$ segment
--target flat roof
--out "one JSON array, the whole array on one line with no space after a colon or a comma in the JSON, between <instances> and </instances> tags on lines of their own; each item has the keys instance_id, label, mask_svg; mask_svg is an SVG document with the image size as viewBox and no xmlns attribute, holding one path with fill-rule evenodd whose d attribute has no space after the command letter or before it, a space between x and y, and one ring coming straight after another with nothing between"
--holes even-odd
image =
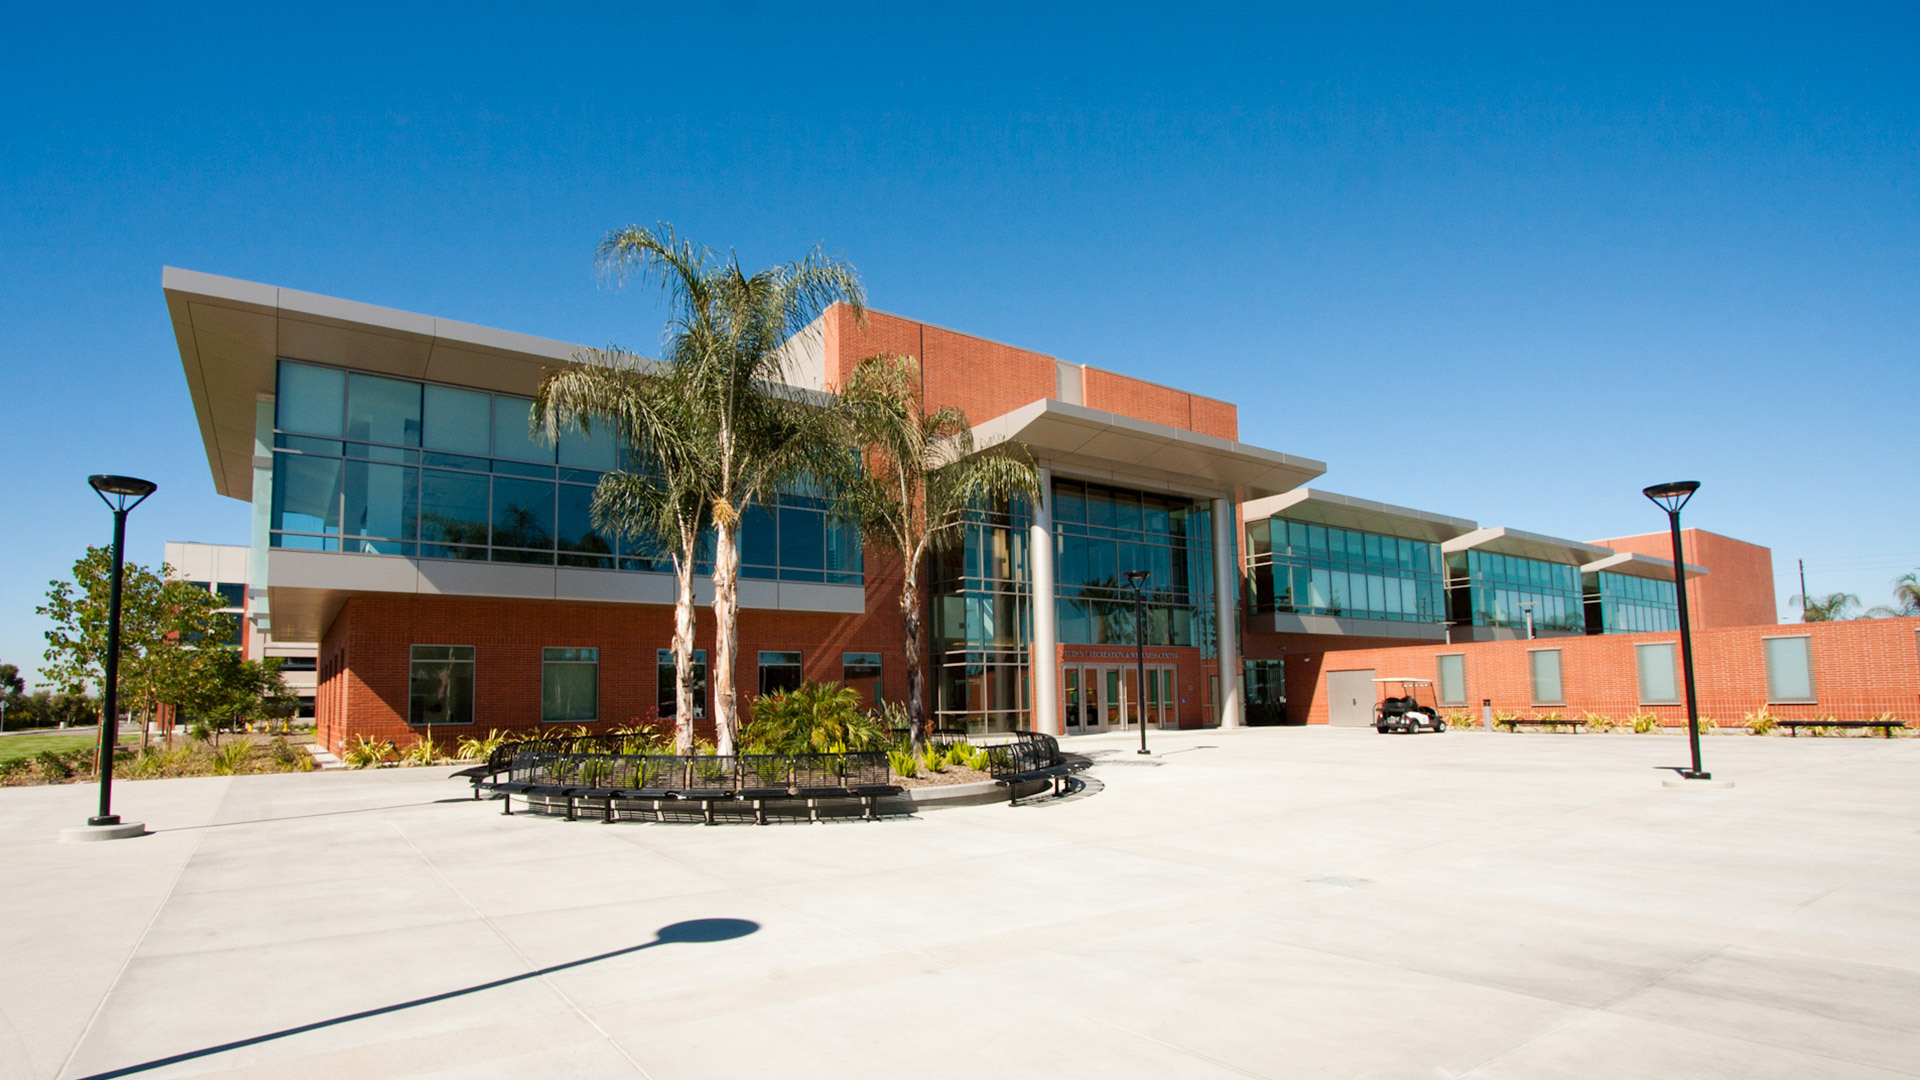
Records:
<instances>
[{"instance_id":1,"label":"flat roof","mask_svg":"<svg viewBox=\"0 0 1920 1080\"><path fill-rule=\"evenodd\" d=\"M1580 566L1613 554L1610 549L1587 543L1526 532L1505 527L1485 527L1443 542L1443 553L1479 549L1495 553Z\"/></svg>"},{"instance_id":2,"label":"flat roof","mask_svg":"<svg viewBox=\"0 0 1920 1080\"><path fill-rule=\"evenodd\" d=\"M571 360L579 345L275 286L165 266L161 282L217 492L231 497L250 500L256 401L275 393L276 359L282 357L518 395L533 395L544 369Z\"/></svg>"},{"instance_id":3,"label":"flat roof","mask_svg":"<svg viewBox=\"0 0 1920 1080\"><path fill-rule=\"evenodd\" d=\"M1025 442L1038 460L1117 479L1135 477L1183 489L1201 488L1235 500L1287 492L1326 472L1325 463L1235 441L1051 399L1043 399L975 425L972 430L978 450L1010 440Z\"/></svg>"},{"instance_id":4,"label":"flat roof","mask_svg":"<svg viewBox=\"0 0 1920 1080\"><path fill-rule=\"evenodd\" d=\"M1674 564L1672 560L1631 552L1619 552L1581 566L1582 572L1597 572L1604 571L1652 579L1671 581L1674 575ZM1706 567L1687 564L1685 570L1688 579L1709 573Z\"/></svg>"},{"instance_id":5,"label":"flat roof","mask_svg":"<svg viewBox=\"0 0 1920 1080\"><path fill-rule=\"evenodd\" d=\"M1276 517L1405 538L1439 543L1470 532L1478 527L1475 522L1309 488L1303 488L1285 493L1242 503L1243 516L1248 520Z\"/></svg>"}]
</instances>

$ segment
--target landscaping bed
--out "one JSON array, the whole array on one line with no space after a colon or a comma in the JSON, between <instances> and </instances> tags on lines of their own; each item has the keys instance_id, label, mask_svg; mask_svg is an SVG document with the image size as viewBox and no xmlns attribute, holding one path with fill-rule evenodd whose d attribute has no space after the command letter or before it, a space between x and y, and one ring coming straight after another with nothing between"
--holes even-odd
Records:
<instances>
[{"instance_id":1,"label":"landscaping bed","mask_svg":"<svg viewBox=\"0 0 1920 1080\"><path fill-rule=\"evenodd\" d=\"M218 745L190 739L177 741L171 749L161 743L150 744L144 751L136 746L119 746L115 755L114 778L128 780L313 771L317 765L303 744L281 736L235 734L224 737ZM89 737L84 745L73 749L44 748L32 755L0 761L0 786L22 786L92 782L98 778L96 749Z\"/></svg>"}]
</instances>

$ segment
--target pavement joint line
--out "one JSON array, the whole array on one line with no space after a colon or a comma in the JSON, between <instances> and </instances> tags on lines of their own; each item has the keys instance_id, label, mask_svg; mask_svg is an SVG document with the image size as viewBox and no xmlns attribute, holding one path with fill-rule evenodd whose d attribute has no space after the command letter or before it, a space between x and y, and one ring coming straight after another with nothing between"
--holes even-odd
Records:
<instances>
[{"instance_id":1,"label":"pavement joint line","mask_svg":"<svg viewBox=\"0 0 1920 1080\"><path fill-rule=\"evenodd\" d=\"M64 1076L70 1072L74 1059L93 1031L108 1002L120 985L133 961L137 957L161 914L166 908L197 854L206 834L202 832L195 836L193 846L181 860L166 891L155 904L140 934L123 958L112 979L90 1013L87 1021L62 1060L55 1077ZM214 810L216 817L220 808L231 796L233 788L230 777Z\"/></svg>"},{"instance_id":2,"label":"pavement joint line","mask_svg":"<svg viewBox=\"0 0 1920 1080\"><path fill-rule=\"evenodd\" d=\"M541 970L506 933L460 889L453 883L430 857L418 847L397 822L389 820L388 824L435 874L448 889L473 911L474 915L519 959L528 972ZM640 1077L652 1080L652 1074L642 1066L589 1014L548 975L542 974L537 978L543 985L605 1040L636 1072Z\"/></svg>"}]
</instances>

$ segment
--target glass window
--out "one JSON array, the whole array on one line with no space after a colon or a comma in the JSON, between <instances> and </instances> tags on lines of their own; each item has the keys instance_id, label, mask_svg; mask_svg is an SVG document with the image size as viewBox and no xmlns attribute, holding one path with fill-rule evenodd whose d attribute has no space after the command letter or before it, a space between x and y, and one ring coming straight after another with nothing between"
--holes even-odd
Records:
<instances>
[{"instance_id":1,"label":"glass window","mask_svg":"<svg viewBox=\"0 0 1920 1080\"><path fill-rule=\"evenodd\" d=\"M1054 503L1053 514L1055 522L1074 523L1084 523L1086 519L1086 508L1085 485L1070 481L1056 481L1053 490Z\"/></svg>"},{"instance_id":2,"label":"glass window","mask_svg":"<svg viewBox=\"0 0 1920 1080\"><path fill-rule=\"evenodd\" d=\"M420 446L421 400L421 383L354 372L348 376L347 417L346 438L355 440L405 446Z\"/></svg>"},{"instance_id":3,"label":"glass window","mask_svg":"<svg viewBox=\"0 0 1920 1080\"><path fill-rule=\"evenodd\" d=\"M1644 704L1670 704L1679 702L1676 674L1675 647L1672 643L1652 643L1636 645L1636 657L1640 702Z\"/></svg>"},{"instance_id":4,"label":"glass window","mask_svg":"<svg viewBox=\"0 0 1920 1080\"><path fill-rule=\"evenodd\" d=\"M1768 703L1810 703L1816 700L1811 678L1810 637L1763 638Z\"/></svg>"},{"instance_id":5,"label":"glass window","mask_svg":"<svg viewBox=\"0 0 1920 1080\"><path fill-rule=\"evenodd\" d=\"M779 566L810 570L820 570L825 568L825 515L812 510L783 507L778 510L779 526Z\"/></svg>"},{"instance_id":6,"label":"glass window","mask_svg":"<svg viewBox=\"0 0 1920 1080\"><path fill-rule=\"evenodd\" d=\"M410 690L409 723L416 726L439 725L464 725L473 723L475 660L475 648L471 646L445 646L415 645L410 647Z\"/></svg>"},{"instance_id":7,"label":"glass window","mask_svg":"<svg viewBox=\"0 0 1920 1080\"><path fill-rule=\"evenodd\" d=\"M1464 654L1447 654L1436 656L1437 676L1437 699L1441 705L1464 705L1467 701L1464 673Z\"/></svg>"},{"instance_id":8,"label":"glass window","mask_svg":"<svg viewBox=\"0 0 1920 1080\"><path fill-rule=\"evenodd\" d=\"M428 448L469 455L487 456L491 449L491 397L487 393L429 384L424 387L423 444Z\"/></svg>"},{"instance_id":9,"label":"glass window","mask_svg":"<svg viewBox=\"0 0 1920 1080\"><path fill-rule=\"evenodd\" d=\"M522 461L550 463L555 460L555 449L534 439L530 426L533 404L531 399L502 395L493 395L493 452L495 456Z\"/></svg>"},{"instance_id":10,"label":"glass window","mask_svg":"<svg viewBox=\"0 0 1920 1080\"><path fill-rule=\"evenodd\" d=\"M597 682L598 648L549 647L542 650L542 721L552 723L589 723L597 721Z\"/></svg>"},{"instance_id":11,"label":"glass window","mask_svg":"<svg viewBox=\"0 0 1920 1080\"><path fill-rule=\"evenodd\" d=\"M563 430L558 441L558 459L560 464L576 468L609 471L616 467L618 454L612 428L604 423L594 425L591 433L583 433L574 426Z\"/></svg>"},{"instance_id":12,"label":"glass window","mask_svg":"<svg viewBox=\"0 0 1920 1080\"><path fill-rule=\"evenodd\" d=\"M555 485L549 482L495 477L493 484L492 543L494 547L550 550L553 546L555 502Z\"/></svg>"},{"instance_id":13,"label":"glass window","mask_svg":"<svg viewBox=\"0 0 1920 1080\"><path fill-rule=\"evenodd\" d=\"M776 518L770 510L756 502L750 505L742 516L738 539L740 559L743 566L776 567L779 563L779 544Z\"/></svg>"},{"instance_id":14,"label":"glass window","mask_svg":"<svg viewBox=\"0 0 1920 1080\"><path fill-rule=\"evenodd\" d=\"M802 653L797 651L760 651L758 655L759 675L759 693L764 696L778 691L798 689L802 681Z\"/></svg>"},{"instance_id":15,"label":"glass window","mask_svg":"<svg viewBox=\"0 0 1920 1080\"><path fill-rule=\"evenodd\" d=\"M677 716L676 673L672 650L660 648L657 652L657 714L664 719L673 719ZM707 714L707 655L705 650L693 650L690 674L690 692L694 719L704 719Z\"/></svg>"},{"instance_id":16,"label":"glass window","mask_svg":"<svg viewBox=\"0 0 1920 1080\"><path fill-rule=\"evenodd\" d=\"M562 564L600 568L611 568L613 548L609 541L594 528L591 517L593 488L575 484L561 484L558 488L558 546L561 551L575 553L562 556Z\"/></svg>"},{"instance_id":17,"label":"glass window","mask_svg":"<svg viewBox=\"0 0 1920 1080\"><path fill-rule=\"evenodd\" d=\"M245 593L245 585L240 583L221 583L213 586L213 590L221 599L224 607L239 608L244 605Z\"/></svg>"},{"instance_id":18,"label":"glass window","mask_svg":"<svg viewBox=\"0 0 1920 1080\"><path fill-rule=\"evenodd\" d=\"M344 371L287 361L279 364L279 379L276 397L276 429L336 437L343 435L346 377Z\"/></svg>"},{"instance_id":19,"label":"glass window","mask_svg":"<svg viewBox=\"0 0 1920 1080\"><path fill-rule=\"evenodd\" d=\"M350 461L345 463L344 506L345 536L363 538L345 549L377 554L412 555L418 512L418 470L410 467Z\"/></svg>"},{"instance_id":20,"label":"glass window","mask_svg":"<svg viewBox=\"0 0 1920 1080\"><path fill-rule=\"evenodd\" d=\"M337 534L340 526L342 472L342 460L282 453L276 455L276 474L273 492L273 529L296 532Z\"/></svg>"},{"instance_id":21,"label":"glass window","mask_svg":"<svg viewBox=\"0 0 1920 1080\"><path fill-rule=\"evenodd\" d=\"M489 528L489 481L487 476L428 469L422 470L420 539L454 547L438 547L422 551L428 557L484 558Z\"/></svg>"},{"instance_id":22,"label":"glass window","mask_svg":"<svg viewBox=\"0 0 1920 1080\"><path fill-rule=\"evenodd\" d=\"M863 695L869 705L878 707L882 701L882 679L881 654L876 652L845 652L843 656L843 666L842 681L844 685L860 688L864 687L866 691Z\"/></svg>"},{"instance_id":23,"label":"glass window","mask_svg":"<svg viewBox=\"0 0 1920 1080\"><path fill-rule=\"evenodd\" d=\"M1535 704L1564 704L1561 662L1561 649L1533 650L1529 654L1532 700Z\"/></svg>"}]
</instances>

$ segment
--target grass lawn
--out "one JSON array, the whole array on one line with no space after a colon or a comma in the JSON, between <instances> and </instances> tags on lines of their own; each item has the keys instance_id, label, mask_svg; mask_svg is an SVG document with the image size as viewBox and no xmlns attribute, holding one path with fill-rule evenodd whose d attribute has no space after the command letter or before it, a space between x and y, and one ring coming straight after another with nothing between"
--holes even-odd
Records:
<instances>
[{"instance_id":1,"label":"grass lawn","mask_svg":"<svg viewBox=\"0 0 1920 1080\"><path fill-rule=\"evenodd\" d=\"M95 744L99 737L97 732L76 733L55 731L43 734L25 734L0 737L0 763L28 758L48 749L63 752L89 748Z\"/></svg>"}]
</instances>

